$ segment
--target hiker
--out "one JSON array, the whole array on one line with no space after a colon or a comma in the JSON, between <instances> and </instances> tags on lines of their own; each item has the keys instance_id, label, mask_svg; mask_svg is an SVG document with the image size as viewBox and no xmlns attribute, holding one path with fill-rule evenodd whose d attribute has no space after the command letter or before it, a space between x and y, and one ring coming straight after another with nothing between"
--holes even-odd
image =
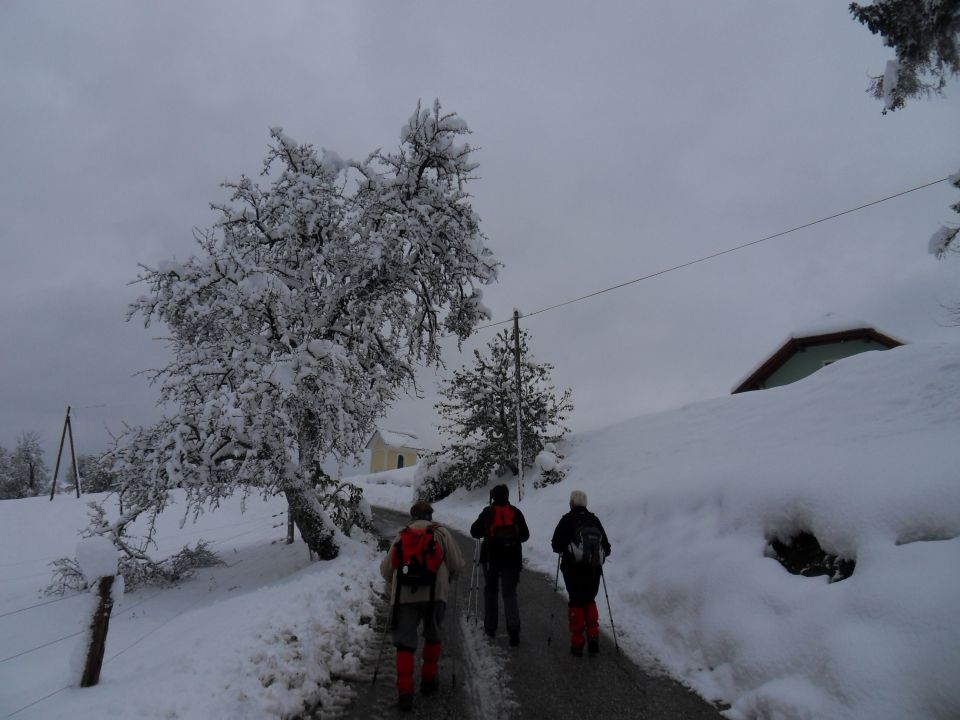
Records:
<instances>
[{"instance_id":1,"label":"hiker","mask_svg":"<svg viewBox=\"0 0 960 720\"><path fill-rule=\"evenodd\" d=\"M498 625L498 594L502 593L506 628L508 632L510 645L515 646L519 644L520 624L517 590L522 562L521 544L529 539L529 530L522 512L509 503L509 488L504 483L494 487L490 493L490 504L484 508L470 530L471 536L482 540L479 562L484 572L484 630L489 637L495 637Z\"/></svg>"},{"instance_id":2,"label":"hiker","mask_svg":"<svg viewBox=\"0 0 960 720\"><path fill-rule=\"evenodd\" d=\"M459 547L446 528L432 521L433 509L429 503L420 500L410 508L411 523L400 531L380 567L382 577L392 582L390 595L393 599L392 638L396 651L398 705L401 710L410 711L413 706L415 655L419 643L418 628L422 622L424 642L420 690L423 695L430 695L439 688L438 663L441 652L441 630L447 603L449 585L462 568L464 563Z\"/></svg>"},{"instance_id":3,"label":"hiker","mask_svg":"<svg viewBox=\"0 0 960 720\"><path fill-rule=\"evenodd\" d=\"M571 653L579 657L583 655L585 629L587 649L591 655L599 652L599 635L598 612L596 601L602 574L602 562L611 554L611 547L600 520L587 509L587 496L583 491L575 490L570 493L569 505L571 510L560 519L552 538L553 551L560 554L560 568L569 597L568 608L568 617L571 636Z\"/></svg>"}]
</instances>

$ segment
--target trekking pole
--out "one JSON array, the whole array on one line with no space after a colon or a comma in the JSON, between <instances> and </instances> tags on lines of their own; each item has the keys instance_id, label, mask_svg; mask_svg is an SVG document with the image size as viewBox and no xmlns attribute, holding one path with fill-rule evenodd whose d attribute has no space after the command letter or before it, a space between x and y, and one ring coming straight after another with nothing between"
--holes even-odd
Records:
<instances>
[{"instance_id":1,"label":"trekking pole","mask_svg":"<svg viewBox=\"0 0 960 720\"><path fill-rule=\"evenodd\" d=\"M601 579L603 584L607 607L611 623L611 627L617 653L620 654L620 649L618 644L617 637L610 605L609 596L607 590L604 573L601 566Z\"/></svg>"},{"instance_id":2,"label":"trekking pole","mask_svg":"<svg viewBox=\"0 0 960 720\"><path fill-rule=\"evenodd\" d=\"M391 609L390 616L385 622L383 631L381 633L381 639L379 645L379 649L372 679L372 685L376 684L386 639L389 630L392 624L392 619L393 612Z\"/></svg>"},{"instance_id":3,"label":"trekking pole","mask_svg":"<svg viewBox=\"0 0 960 720\"><path fill-rule=\"evenodd\" d=\"M471 579L470 595L468 599L467 615L469 619L471 612L471 597L473 601L472 609L473 613L474 624L478 623L479 609L479 590L480 568L479 561L481 540L476 540L475 544L473 569Z\"/></svg>"},{"instance_id":4,"label":"trekking pole","mask_svg":"<svg viewBox=\"0 0 960 720\"><path fill-rule=\"evenodd\" d=\"M384 626L381 637L380 646L375 667L372 682L375 686L377 678L388 631L394 627L396 623L396 616L400 593L400 586L399 577L396 577L393 595L393 600L390 607L388 616L385 620Z\"/></svg>"},{"instance_id":5,"label":"trekking pole","mask_svg":"<svg viewBox=\"0 0 960 720\"><path fill-rule=\"evenodd\" d=\"M552 642L553 626L555 615L555 604L552 610L551 609L550 629L547 640L548 647ZM556 572L554 592L555 594L558 589L559 574L560 568L561 555L558 554L557 568Z\"/></svg>"},{"instance_id":6,"label":"trekking pole","mask_svg":"<svg viewBox=\"0 0 960 720\"><path fill-rule=\"evenodd\" d=\"M457 612L458 590L460 583L460 579L458 576L452 591L452 603L453 608L452 618L459 623ZM456 688L457 653L454 649L452 643L448 643L453 651L452 656L452 690Z\"/></svg>"},{"instance_id":7,"label":"trekking pole","mask_svg":"<svg viewBox=\"0 0 960 720\"><path fill-rule=\"evenodd\" d=\"M473 586L474 578L476 570L476 540L473 559L473 563L471 566L471 571L468 588L468 595L465 610L465 617L469 619L472 600Z\"/></svg>"}]
</instances>

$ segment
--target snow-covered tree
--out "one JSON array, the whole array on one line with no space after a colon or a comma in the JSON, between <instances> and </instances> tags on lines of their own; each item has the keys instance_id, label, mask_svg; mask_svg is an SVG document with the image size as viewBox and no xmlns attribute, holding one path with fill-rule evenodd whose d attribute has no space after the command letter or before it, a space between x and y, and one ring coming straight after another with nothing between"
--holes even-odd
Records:
<instances>
[{"instance_id":1,"label":"snow-covered tree","mask_svg":"<svg viewBox=\"0 0 960 720\"><path fill-rule=\"evenodd\" d=\"M110 455L119 475L126 510L116 525L99 527L121 544L125 527L138 514L162 509L172 488L184 488L192 507L200 508L244 487L267 495L284 493L305 542L323 558L336 557L335 525L347 529L355 520L361 493L347 483L337 484L320 469L324 459L356 455L397 393L414 389L417 364L440 365L440 337L451 332L462 342L489 313L482 304L480 286L495 280L498 264L487 247L466 188L475 169L465 121L435 104L430 110L419 106L402 129L400 147L394 152L375 151L361 161L343 160L335 153L297 142L275 127L262 171L263 185L246 176L223 184L231 193L229 202L213 205L220 218L211 229L194 232L200 249L195 257L144 268L139 278L150 290L131 307L131 314L166 326L173 361L151 374L169 414L152 427L127 429Z\"/></svg>"},{"instance_id":2,"label":"snow-covered tree","mask_svg":"<svg viewBox=\"0 0 960 720\"><path fill-rule=\"evenodd\" d=\"M485 353L475 349L473 365L456 371L440 390L443 399L435 406L445 423L439 428L449 441L439 453L425 458L418 482L429 486L423 494L436 496L445 494L456 487L477 487L486 483L492 473L518 475L516 410L517 406L515 345L512 332L505 328L489 342ZM569 388L558 397L550 381L551 364L534 362L528 351L528 333L520 330L521 379L521 431L524 468L531 467L546 445L561 440L568 430L563 424L573 407Z\"/></svg>"},{"instance_id":3,"label":"snow-covered tree","mask_svg":"<svg viewBox=\"0 0 960 720\"><path fill-rule=\"evenodd\" d=\"M854 2L849 5L850 13L873 33L881 35L886 45L894 49L897 58L888 62L884 74L873 78L869 91L884 102L884 112L902 109L908 99L942 93L949 76L960 74L960 4L955 0L877 0L871 4L864 5Z\"/></svg>"},{"instance_id":4,"label":"snow-covered tree","mask_svg":"<svg viewBox=\"0 0 960 720\"><path fill-rule=\"evenodd\" d=\"M0 445L0 500L10 499L16 497L10 472L9 459L9 451L4 447Z\"/></svg>"},{"instance_id":5,"label":"snow-covered tree","mask_svg":"<svg viewBox=\"0 0 960 720\"><path fill-rule=\"evenodd\" d=\"M850 4L850 11L856 19L869 28L872 33L882 35L885 45L894 48L896 59L888 61L884 74L873 78L869 91L884 102L884 113L903 108L908 99L941 94L950 76L960 76L960 3L956 0L877 0L870 5ZM959 225L947 225L939 228L929 239L929 251L941 259L948 250L953 250L960 230ZM960 190L960 171L949 178L950 183ZM950 207L960 214L960 201Z\"/></svg>"},{"instance_id":6,"label":"snow-covered tree","mask_svg":"<svg viewBox=\"0 0 960 720\"><path fill-rule=\"evenodd\" d=\"M951 251L956 251L956 242L957 238L960 233L960 225L955 224L941 226L931 237L929 241L929 252L939 258L944 257L946 252ZM960 172L957 172L948 179L954 187L960 190ZM960 214L960 201L950 206L953 211Z\"/></svg>"},{"instance_id":7,"label":"snow-covered tree","mask_svg":"<svg viewBox=\"0 0 960 720\"><path fill-rule=\"evenodd\" d=\"M77 464L79 468L79 476L81 480L81 488L84 493L95 493L104 492L114 489L119 480L117 474L111 471L109 464L103 457L89 454L82 454L77 457ZM66 476L69 480L70 488L73 489L74 475L74 469L71 463Z\"/></svg>"},{"instance_id":8,"label":"snow-covered tree","mask_svg":"<svg viewBox=\"0 0 960 720\"><path fill-rule=\"evenodd\" d=\"M20 433L16 445L12 453L0 448L0 499L32 497L43 493L49 489L49 478L40 443L39 433L30 431Z\"/></svg>"}]
</instances>

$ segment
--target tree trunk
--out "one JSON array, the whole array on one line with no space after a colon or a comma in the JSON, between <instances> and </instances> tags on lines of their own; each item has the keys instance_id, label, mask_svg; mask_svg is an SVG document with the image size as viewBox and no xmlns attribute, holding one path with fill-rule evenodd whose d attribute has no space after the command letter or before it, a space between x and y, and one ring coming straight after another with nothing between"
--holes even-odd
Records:
<instances>
[{"instance_id":1,"label":"tree trunk","mask_svg":"<svg viewBox=\"0 0 960 720\"><path fill-rule=\"evenodd\" d=\"M334 529L332 522L319 503L319 499L324 489L323 479L325 475L310 449L315 447L318 432L316 426L307 418L299 428L298 437L300 465L298 477L283 489L288 503L288 510L302 537L312 552L316 553L321 560L334 559L339 553L339 547L334 538Z\"/></svg>"},{"instance_id":2,"label":"tree trunk","mask_svg":"<svg viewBox=\"0 0 960 720\"><path fill-rule=\"evenodd\" d=\"M339 547L335 541L333 529L325 521L314 493L311 489L289 486L284 491L292 518L309 549L314 552L323 560L334 559L339 553Z\"/></svg>"},{"instance_id":3,"label":"tree trunk","mask_svg":"<svg viewBox=\"0 0 960 720\"><path fill-rule=\"evenodd\" d=\"M286 544L293 544L295 538L294 527L294 521L291 509L288 502L287 523L287 529Z\"/></svg>"}]
</instances>

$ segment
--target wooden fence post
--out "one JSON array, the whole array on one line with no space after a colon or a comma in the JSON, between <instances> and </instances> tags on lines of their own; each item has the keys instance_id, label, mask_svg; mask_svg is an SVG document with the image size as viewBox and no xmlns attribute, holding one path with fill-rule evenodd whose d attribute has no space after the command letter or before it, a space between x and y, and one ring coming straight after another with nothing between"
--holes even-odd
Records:
<instances>
[{"instance_id":1,"label":"wooden fence post","mask_svg":"<svg viewBox=\"0 0 960 720\"><path fill-rule=\"evenodd\" d=\"M109 622L113 604L112 591L115 575L99 578L97 586L98 604L90 623L89 636L89 644L80 687L89 687L98 684L104 655Z\"/></svg>"}]
</instances>

